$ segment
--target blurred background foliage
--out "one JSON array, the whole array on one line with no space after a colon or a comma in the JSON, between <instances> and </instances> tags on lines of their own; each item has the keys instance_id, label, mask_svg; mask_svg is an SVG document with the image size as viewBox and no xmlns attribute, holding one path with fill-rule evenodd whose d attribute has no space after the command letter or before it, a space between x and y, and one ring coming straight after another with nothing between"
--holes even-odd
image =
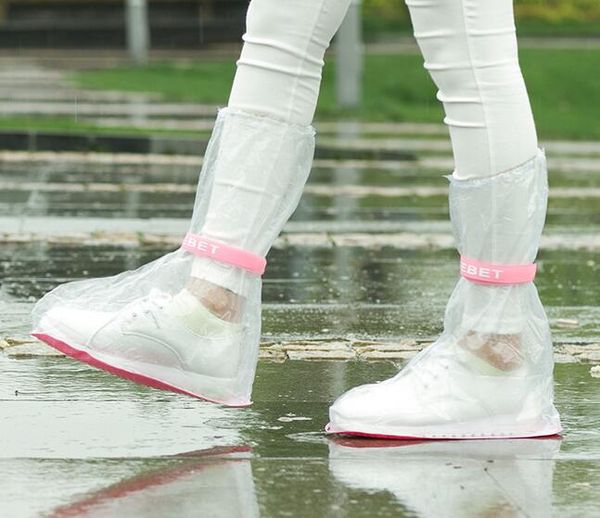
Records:
<instances>
[{"instance_id":1,"label":"blurred background foliage","mask_svg":"<svg viewBox=\"0 0 600 518\"><path fill-rule=\"evenodd\" d=\"M0 0L0 5L9 5L3 34L0 22L0 46L16 49L69 49L71 58L84 52L80 67L64 74L81 89L151 93L168 102L188 101L211 106L225 105L234 74L237 51L231 45L240 43L248 0L149 0L149 21L153 51L161 50L147 66L136 66L117 58L126 47L123 13L124 0ZM520 42L520 58L541 137L556 139L600 139L600 0L515 0L516 23ZM435 98L436 89L423 67L423 60L412 42L412 29L404 0L362 0L364 39L373 45L365 46L362 105L352 109L339 107L335 85L335 51L328 55L317 113L319 120L346 118L369 121L440 122L443 117L442 108ZM17 115L0 117L0 128L56 129L107 132L110 128L75 117L26 117ZM112 52L110 59L89 60L95 49ZM117 126L112 131L142 132L142 128ZM210 44L223 51L212 53Z\"/></svg>"},{"instance_id":2,"label":"blurred background foliage","mask_svg":"<svg viewBox=\"0 0 600 518\"><path fill-rule=\"evenodd\" d=\"M521 35L531 35L600 36L600 0L515 0L514 7L518 30ZM388 33L391 37L399 32L411 33L411 29L408 10L403 0L363 0L363 9L365 37L369 40L385 38Z\"/></svg>"}]
</instances>

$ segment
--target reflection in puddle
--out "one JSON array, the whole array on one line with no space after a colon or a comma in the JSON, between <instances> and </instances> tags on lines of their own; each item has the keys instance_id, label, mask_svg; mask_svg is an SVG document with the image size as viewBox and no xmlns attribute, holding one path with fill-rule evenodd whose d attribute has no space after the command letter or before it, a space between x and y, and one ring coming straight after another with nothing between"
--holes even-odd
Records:
<instances>
[{"instance_id":1,"label":"reflection in puddle","mask_svg":"<svg viewBox=\"0 0 600 518\"><path fill-rule=\"evenodd\" d=\"M71 503L56 508L45 516L49 518L87 517L92 518L121 516L126 517L143 516L147 518L171 516L184 517L198 516L231 518L246 517L251 518L259 516L250 460L251 447L247 446L217 447L174 456L170 465L142 473L85 496Z\"/></svg>"},{"instance_id":2,"label":"reflection in puddle","mask_svg":"<svg viewBox=\"0 0 600 518\"><path fill-rule=\"evenodd\" d=\"M1 459L11 458L28 459L112 459L161 458L186 452L244 443L243 434L248 427L264 424L253 409L239 410L145 388L75 363L61 360L43 362L17 361L2 362L0 381L0 395L3 399L0 414Z\"/></svg>"},{"instance_id":3,"label":"reflection in puddle","mask_svg":"<svg viewBox=\"0 0 600 518\"><path fill-rule=\"evenodd\" d=\"M442 516L489 518L493 517L510 518L520 516L551 517L554 457L560 451L561 437L552 437L544 439L452 441L396 441L337 438L329 441L329 468L334 477L348 487L369 492L389 492L407 509L422 517L438 518Z\"/></svg>"}]
</instances>

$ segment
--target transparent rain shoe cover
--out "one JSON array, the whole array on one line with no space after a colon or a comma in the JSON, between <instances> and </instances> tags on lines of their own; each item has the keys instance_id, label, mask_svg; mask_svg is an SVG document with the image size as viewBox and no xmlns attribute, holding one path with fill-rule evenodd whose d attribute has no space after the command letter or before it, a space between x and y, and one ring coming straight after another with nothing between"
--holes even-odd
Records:
<instances>
[{"instance_id":1,"label":"transparent rain shoe cover","mask_svg":"<svg viewBox=\"0 0 600 518\"><path fill-rule=\"evenodd\" d=\"M421 352L394 377L383 382L354 388L340 397L331 407L328 432L371 436L416 438L460 438L531 437L557 434L561 429L559 417L553 403L553 354L549 324L532 280L535 272L535 259L545 218L548 188L545 158L541 150L534 159L515 169L489 178L472 180L450 180L450 211L461 260L461 278L454 289L446 309L443 333L435 343Z\"/></svg>"},{"instance_id":2,"label":"transparent rain shoe cover","mask_svg":"<svg viewBox=\"0 0 600 518\"><path fill-rule=\"evenodd\" d=\"M261 273L265 265L264 256L297 205L311 166L314 150L314 130L310 127L301 127L224 108L220 111L204 160L190 229L179 249L137 269L111 277L78 281L60 286L43 297L33 309L34 335L74 358L136 382L233 406L249 405L258 355L261 317Z\"/></svg>"},{"instance_id":3,"label":"transparent rain shoe cover","mask_svg":"<svg viewBox=\"0 0 600 518\"><path fill-rule=\"evenodd\" d=\"M464 518L505 518L523 516L530 518L546 518L552 516L552 490L554 459L560 451L561 438L549 438L522 440L510 439L495 441L480 440L466 441L410 441L368 440L349 437L335 437L329 441L329 469L337 481L354 490L366 491L370 494L385 493L392 494L408 515L423 518L457 517Z\"/></svg>"}]
</instances>

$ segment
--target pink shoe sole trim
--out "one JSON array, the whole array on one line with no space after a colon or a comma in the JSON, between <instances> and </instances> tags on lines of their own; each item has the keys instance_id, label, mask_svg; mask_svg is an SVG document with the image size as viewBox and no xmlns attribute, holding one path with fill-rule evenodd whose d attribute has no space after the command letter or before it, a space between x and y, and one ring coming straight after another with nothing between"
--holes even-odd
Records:
<instances>
[{"instance_id":1,"label":"pink shoe sole trim","mask_svg":"<svg viewBox=\"0 0 600 518\"><path fill-rule=\"evenodd\" d=\"M230 246L224 243L199 235L191 233L187 233L182 244L183 249L199 257L207 257L213 260L235 266L246 270L252 273L260 275L264 273L266 266L266 259L245 250Z\"/></svg>"},{"instance_id":2,"label":"pink shoe sole trim","mask_svg":"<svg viewBox=\"0 0 600 518\"><path fill-rule=\"evenodd\" d=\"M520 284L532 282L535 278L537 266L535 263L519 265L511 264L503 264L489 263L461 256L460 261L460 274L465 278L476 283L497 285L512 284Z\"/></svg>"},{"instance_id":3,"label":"pink shoe sole trim","mask_svg":"<svg viewBox=\"0 0 600 518\"><path fill-rule=\"evenodd\" d=\"M481 440L522 439L548 437L561 437L562 428L555 432L544 433L540 434L506 435L508 434L486 435L479 436L473 435L466 435L462 436L456 435L449 436L440 434L440 437L426 436L417 436L397 435L370 433L357 431L341 430L334 430L330 422L325 427L326 434L353 436L368 438L390 440L410 440L421 441L426 440L430 441L441 440Z\"/></svg>"},{"instance_id":4,"label":"pink shoe sole trim","mask_svg":"<svg viewBox=\"0 0 600 518\"><path fill-rule=\"evenodd\" d=\"M237 459L228 455L239 453L251 453L253 449L249 446L235 446L231 447L216 447L209 449L163 457L161 458L179 459L180 463L171 469L162 469L157 472L144 473L114 484L98 491L85 494L82 499L59 507L44 515L47 518L72 518L84 516L94 509L104 504L112 503L116 500L140 494L152 488L159 487L172 483L204 470L208 467L229 462L233 459ZM207 463L208 458L211 462Z\"/></svg>"},{"instance_id":5,"label":"pink shoe sole trim","mask_svg":"<svg viewBox=\"0 0 600 518\"><path fill-rule=\"evenodd\" d=\"M245 407L252 404L251 402L234 404L216 400L197 394L192 393L156 379L141 374L128 371L97 359L85 352L69 345L64 342L44 333L32 333L33 336L44 342L57 350L74 359L127 380L143 385L162 390L179 393L210 402L224 405L230 407Z\"/></svg>"}]
</instances>

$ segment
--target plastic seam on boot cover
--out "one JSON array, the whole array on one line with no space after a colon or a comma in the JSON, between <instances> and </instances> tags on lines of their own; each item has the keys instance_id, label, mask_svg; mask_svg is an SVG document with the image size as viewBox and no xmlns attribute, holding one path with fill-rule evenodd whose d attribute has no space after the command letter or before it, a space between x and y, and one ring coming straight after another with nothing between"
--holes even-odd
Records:
<instances>
[{"instance_id":1,"label":"plastic seam on boot cover","mask_svg":"<svg viewBox=\"0 0 600 518\"><path fill-rule=\"evenodd\" d=\"M470 281L483 284L501 284L522 284L532 282L535 278L537 267L536 263L524 264L505 264L485 262L461 256L460 259L460 272L461 276Z\"/></svg>"},{"instance_id":2,"label":"plastic seam on boot cover","mask_svg":"<svg viewBox=\"0 0 600 518\"><path fill-rule=\"evenodd\" d=\"M213 260L235 266L256 274L261 275L264 273L266 266L266 259L262 257L252 253L200 235L188 232L185 237L182 244L183 249L199 257L207 257Z\"/></svg>"}]
</instances>

